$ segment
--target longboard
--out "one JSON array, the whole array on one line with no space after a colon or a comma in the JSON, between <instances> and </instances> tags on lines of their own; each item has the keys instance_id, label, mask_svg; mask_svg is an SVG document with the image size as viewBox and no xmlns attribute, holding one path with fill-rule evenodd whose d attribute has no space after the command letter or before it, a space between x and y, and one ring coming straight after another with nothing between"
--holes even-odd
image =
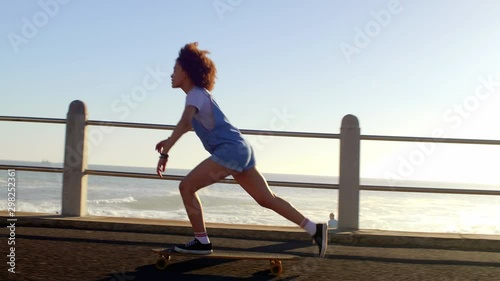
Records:
<instances>
[{"instance_id":1,"label":"longboard","mask_svg":"<svg viewBox=\"0 0 500 281\"><path fill-rule=\"evenodd\" d=\"M160 270L165 270L172 256L184 256L202 258L230 259L241 260L269 260L270 264L270 270L273 275L280 275L283 271L282 260L297 260L301 258L300 256L292 255L288 254L268 253L256 252L234 251L227 251L217 250L210 254L191 254L175 252L172 248L162 249L152 249L152 251L158 254L159 258L156 263L156 268Z\"/></svg>"}]
</instances>

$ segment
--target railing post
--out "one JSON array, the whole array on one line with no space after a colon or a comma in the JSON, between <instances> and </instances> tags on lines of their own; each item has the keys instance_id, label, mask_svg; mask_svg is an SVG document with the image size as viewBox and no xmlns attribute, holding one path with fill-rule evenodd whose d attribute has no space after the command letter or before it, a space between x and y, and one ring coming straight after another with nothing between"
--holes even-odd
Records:
<instances>
[{"instance_id":1,"label":"railing post","mask_svg":"<svg viewBox=\"0 0 500 281\"><path fill-rule=\"evenodd\" d=\"M87 118L86 106L82 101L76 100L71 103L67 114L65 147L63 175L62 200L62 215L69 216L83 216L87 215L87 177L85 173L87 166L86 122Z\"/></svg>"},{"instance_id":2,"label":"railing post","mask_svg":"<svg viewBox=\"0 0 500 281\"><path fill-rule=\"evenodd\" d=\"M360 131L359 122L356 116L352 115L346 115L342 120L340 139L340 161L339 184L339 194L338 205L339 209L338 228L342 230L359 230L359 202L360 196L359 191L360 187Z\"/></svg>"}]
</instances>

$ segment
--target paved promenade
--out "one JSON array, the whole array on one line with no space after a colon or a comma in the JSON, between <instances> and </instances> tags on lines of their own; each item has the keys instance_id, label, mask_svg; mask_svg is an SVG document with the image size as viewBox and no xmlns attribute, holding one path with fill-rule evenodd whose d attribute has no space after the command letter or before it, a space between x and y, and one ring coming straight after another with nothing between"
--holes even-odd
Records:
<instances>
[{"instance_id":1,"label":"paved promenade","mask_svg":"<svg viewBox=\"0 0 500 281\"><path fill-rule=\"evenodd\" d=\"M469 280L500 280L500 253L484 251L468 251L413 248L352 246L334 244L329 247L327 259L316 258L316 247L306 240L254 239L243 239L212 236L211 239L216 249L273 252L294 254L304 257L298 261L284 262L285 273L278 277L270 275L268 262L245 260L237 261L176 257L171 263L166 271L158 271L154 265L157 257L150 252L150 248L167 247L192 239L185 235L176 235L95 230L18 226L15 232L15 274L8 273L6 265L6 254L8 229L4 227L0 230L3 262L0 280L97 280L102 281L177 280L367 280L437 280L448 281Z\"/></svg>"}]
</instances>

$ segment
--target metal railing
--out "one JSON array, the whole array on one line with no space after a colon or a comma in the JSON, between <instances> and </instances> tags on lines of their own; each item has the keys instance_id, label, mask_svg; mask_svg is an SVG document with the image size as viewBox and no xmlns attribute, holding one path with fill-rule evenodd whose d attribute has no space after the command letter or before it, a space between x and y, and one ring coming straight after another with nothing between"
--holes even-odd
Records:
<instances>
[{"instance_id":1,"label":"metal railing","mask_svg":"<svg viewBox=\"0 0 500 281\"><path fill-rule=\"evenodd\" d=\"M359 229L359 191L413 192L418 193L464 194L473 195L500 195L500 190L483 190L397 186L361 185L359 176L360 158L360 141L420 142L441 143L494 145L500 145L500 140L415 137L368 135L361 135L358 120L354 115L347 115L342 119L341 134L261 130L240 130L245 135L260 135L282 137L340 139L340 171L338 184L283 181L268 181L268 185L304 188L339 189L339 229ZM14 165L0 165L0 170L14 169L24 171L59 173L63 173L63 202L62 215L86 216L86 195L87 191L86 180L87 175L152 179L159 179L156 174L136 173L88 169L85 141L86 126L103 126L163 130L173 130L176 126L168 125L91 120L87 120L85 105L79 101L75 101L70 104L67 119L6 116L0 116L0 121L57 124L66 124L66 138L64 167L60 168ZM183 176L165 174L162 180L182 180ZM222 183L237 183L232 179L224 179Z\"/></svg>"},{"instance_id":2,"label":"metal railing","mask_svg":"<svg viewBox=\"0 0 500 281\"><path fill-rule=\"evenodd\" d=\"M360 190L365 191L399 192L422 193L450 194L473 195L487 195L500 196L500 190L480 190L444 188L411 187L407 186L394 186L372 185L360 185ZM84 172L87 175L101 176L122 177L143 179L170 180L181 181L185 176L165 174L160 179L156 174L140 173L100 170L88 169ZM267 181L270 186L277 186L299 188L338 189L340 185L336 184L287 181L277 181L269 180ZM65 169L54 167L26 166L27 165L6 165L0 164L0 170L14 169L20 171L55 173L63 173ZM229 184L238 184L234 179L225 179L218 182Z\"/></svg>"},{"instance_id":3,"label":"metal railing","mask_svg":"<svg viewBox=\"0 0 500 281\"><path fill-rule=\"evenodd\" d=\"M500 140L493 140L473 139L451 138L441 138L419 137L390 136L368 135L362 135L361 138L362 140L379 141L384 141L407 142L423 142L442 143L465 144L471 144L492 145L500 145Z\"/></svg>"}]
</instances>

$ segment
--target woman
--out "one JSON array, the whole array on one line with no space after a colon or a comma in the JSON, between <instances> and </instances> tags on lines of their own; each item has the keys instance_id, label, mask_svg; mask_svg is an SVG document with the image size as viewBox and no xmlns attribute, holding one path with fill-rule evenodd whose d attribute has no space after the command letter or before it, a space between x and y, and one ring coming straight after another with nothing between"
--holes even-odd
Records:
<instances>
[{"instance_id":1,"label":"woman","mask_svg":"<svg viewBox=\"0 0 500 281\"><path fill-rule=\"evenodd\" d=\"M182 116L169 138L158 143L155 149L161 154L157 167L157 174L161 177L165 169L168 158L168 152L182 135L193 129L211 156L194 168L181 182L179 187L181 196L194 232L195 238L186 244L174 247L176 251L186 253L207 254L212 252L212 246L206 231L201 202L196 192L200 189L223 179L231 175L254 200L262 206L273 210L284 217L300 226L311 235L318 246L320 256L324 257L327 246L327 224L316 224L307 219L289 203L272 192L263 176L256 168L254 152L251 146L242 136L239 130L230 123L214 100L210 92L214 86L216 75L216 67L212 60L207 57L208 51L198 49L198 43L192 43L184 46L180 51L171 76L172 82L172 88L181 88L186 94L186 102Z\"/></svg>"}]
</instances>

